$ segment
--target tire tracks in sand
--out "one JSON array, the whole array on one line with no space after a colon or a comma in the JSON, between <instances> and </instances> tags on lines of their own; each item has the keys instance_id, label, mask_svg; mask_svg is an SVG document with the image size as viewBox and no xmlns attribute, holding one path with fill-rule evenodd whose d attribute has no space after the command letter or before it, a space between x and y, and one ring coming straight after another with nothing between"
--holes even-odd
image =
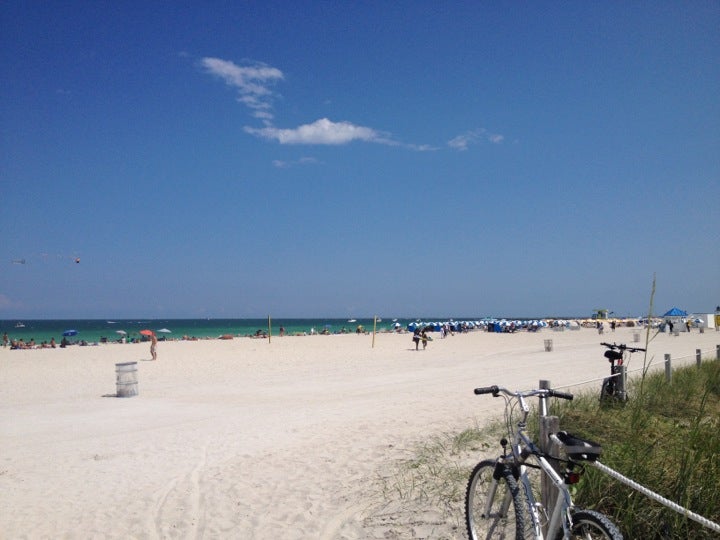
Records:
<instances>
[{"instance_id":1,"label":"tire tracks in sand","mask_svg":"<svg viewBox=\"0 0 720 540\"><path fill-rule=\"evenodd\" d=\"M167 482L159 492L149 516L146 529L154 539L161 540L169 538L183 538L188 540L203 538L206 526L206 515L205 500L201 487L201 483L207 464L207 455L209 443L205 443L201 448L195 465L183 476L173 478Z\"/></svg>"}]
</instances>

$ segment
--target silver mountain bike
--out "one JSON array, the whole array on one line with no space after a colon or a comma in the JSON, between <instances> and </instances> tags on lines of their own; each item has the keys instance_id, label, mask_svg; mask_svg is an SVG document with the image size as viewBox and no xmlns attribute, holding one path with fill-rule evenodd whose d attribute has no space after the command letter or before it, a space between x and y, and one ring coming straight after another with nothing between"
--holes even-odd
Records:
<instances>
[{"instance_id":1,"label":"silver mountain bike","mask_svg":"<svg viewBox=\"0 0 720 540\"><path fill-rule=\"evenodd\" d=\"M569 459L561 459L544 454L528 436L526 423L529 410L526 399L531 397L572 399L573 395L550 389L513 392L498 386L475 388L475 394L491 394L505 399L505 416L509 438L513 441L508 452L508 441L505 437L500 441L503 448L503 454L495 459L482 461L475 466L467 485L465 514L468 534L471 540L492 539L522 540L527 539L543 540L592 539L622 540L623 536L609 518L596 511L579 509L573 505L568 485L577 483L583 470L583 462L595 461L602 451L599 444L562 432L550 435L553 441L563 447ZM557 494L556 502L549 508L544 507L540 494L540 475L546 475ZM549 461L564 463L565 471L559 474ZM513 414L518 408L519 420L513 427Z\"/></svg>"}]
</instances>

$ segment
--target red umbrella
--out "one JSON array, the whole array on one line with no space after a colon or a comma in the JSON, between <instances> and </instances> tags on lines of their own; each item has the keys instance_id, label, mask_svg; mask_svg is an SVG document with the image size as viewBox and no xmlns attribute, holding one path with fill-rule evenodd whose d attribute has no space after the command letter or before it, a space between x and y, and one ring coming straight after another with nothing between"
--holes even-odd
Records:
<instances>
[{"instance_id":1,"label":"red umbrella","mask_svg":"<svg viewBox=\"0 0 720 540\"><path fill-rule=\"evenodd\" d=\"M141 335L150 336L154 335L154 331L148 329L144 329L139 332Z\"/></svg>"}]
</instances>

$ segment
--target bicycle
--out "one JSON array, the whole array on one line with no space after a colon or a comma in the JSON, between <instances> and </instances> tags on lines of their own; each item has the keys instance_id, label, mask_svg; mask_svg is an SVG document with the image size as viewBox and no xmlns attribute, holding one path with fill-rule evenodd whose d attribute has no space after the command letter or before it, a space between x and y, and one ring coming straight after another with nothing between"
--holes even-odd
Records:
<instances>
[{"instance_id":1,"label":"bicycle","mask_svg":"<svg viewBox=\"0 0 720 540\"><path fill-rule=\"evenodd\" d=\"M625 388L625 374L623 366L625 362L625 353L629 355L635 352L644 352L647 350L642 348L629 347L624 344L611 344L603 342L600 344L607 348L604 355L611 364L611 375L603 380L600 397L601 401L614 400L622 402L628 401L627 394Z\"/></svg>"},{"instance_id":2,"label":"bicycle","mask_svg":"<svg viewBox=\"0 0 720 540\"><path fill-rule=\"evenodd\" d=\"M565 449L568 459L553 457L541 451L527 434L527 417L530 410L525 399L540 396L542 414L546 411L546 401L550 396L572 401L573 395L551 389L544 389L512 392L498 385L474 389L476 395L491 394L495 397L502 396L505 400L505 416L507 432L512 441L508 453L508 441L504 436L500 441L503 451L501 457L482 461L475 466L468 481L465 505L466 526L470 540L495 539L521 540L529 538L540 540L547 538L555 540L576 538L622 540L623 536L609 518L596 511L579 509L573 505L568 485L578 482L584 469L583 462L594 462L599 456L602 448L597 443L579 438L562 431L550 435L551 439ZM558 496L552 508L545 508L538 495L541 475L546 475ZM562 473L557 473L549 461L563 463L567 466ZM520 408L517 429L513 429L513 414L516 408Z\"/></svg>"}]
</instances>

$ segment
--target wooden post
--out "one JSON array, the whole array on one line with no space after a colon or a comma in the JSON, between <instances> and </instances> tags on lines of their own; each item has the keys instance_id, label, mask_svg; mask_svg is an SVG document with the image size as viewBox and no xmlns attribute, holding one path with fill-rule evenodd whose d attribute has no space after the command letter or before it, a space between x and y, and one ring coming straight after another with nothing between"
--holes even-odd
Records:
<instances>
[{"instance_id":1,"label":"wooden post","mask_svg":"<svg viewBox=\"0 0 720 540\"><path fill-rule=\"evenodd\" d=\"M376 326L377 320L377 316L374 316L373 321L373 332L372 343L372 347L373 349L375 344Z\"/></svg>"},{"instance_id":2,"label":"wooden post","mask_svg":"<svg viewBox=\"0 0 720 540\"><path fill-rule=\"evenodd\" d=\"M697 367L700 367L701 365L701 351L700 349L696 349L696 359Z\"/></svg>"},{"instance_id":3,"label":"wooden post","mask_svg":"<svg viewBox=\"0 0 720 540\"><path fill-rule=\"evenodd\" d=\"M667 383L671 382L672 378L671 357L671 355L666 353L664 356L665 362L665 375Z\"/></svg>"},{"instance_id":4,"label":"wooden post","mask_svg":"<svg viewBox=\"0 0 720 540\"><path fill-rule=\"evenodd\" d=\"M269 314L268 319L268 343L272 342L271 341L272 331L271 321L271 317Z\"/></svg>"},{"instance_id":5,"label":"wooden post","mask_svg":"<svg viewBox=\"0 0 720 540\"><path fill-rule=\"evenodd\" d=\"M550 439L550 434L559 432L559 418L555 416L547 416L547 398L541 397L539 411L539 447L542 452L556 457L560 451L556 444ZM557 498L557 491L551 480L546 475L541 473L541 502L548 513L552 512ZM551 388L549 380L540 380L540 389ZM555 461L549 461L554 468L559 467Z\"/></svg>"},{"instance_id":6,"label":"wooden post","mask_svg":"<svg viewBox=\"0 0 720 540\"><path fill-rule=\"evenodd\" d=\"M716 345L716 360L720 360L720 345ZM720 328L720 327L716 327L716 328Z\"/></svg>"},{"instance_id":7,"label":"wooden post","mask_svg":"<svg viewBox=\"0 0 720 540\"><path fill-rule=\"evenodd\" d=\"M620 368L620 373L617 379L616 383L618 386L618 394L623 402L627 400L626 388L627 374L627 367L623 364Z\"/></svg>"}]
</instances>

